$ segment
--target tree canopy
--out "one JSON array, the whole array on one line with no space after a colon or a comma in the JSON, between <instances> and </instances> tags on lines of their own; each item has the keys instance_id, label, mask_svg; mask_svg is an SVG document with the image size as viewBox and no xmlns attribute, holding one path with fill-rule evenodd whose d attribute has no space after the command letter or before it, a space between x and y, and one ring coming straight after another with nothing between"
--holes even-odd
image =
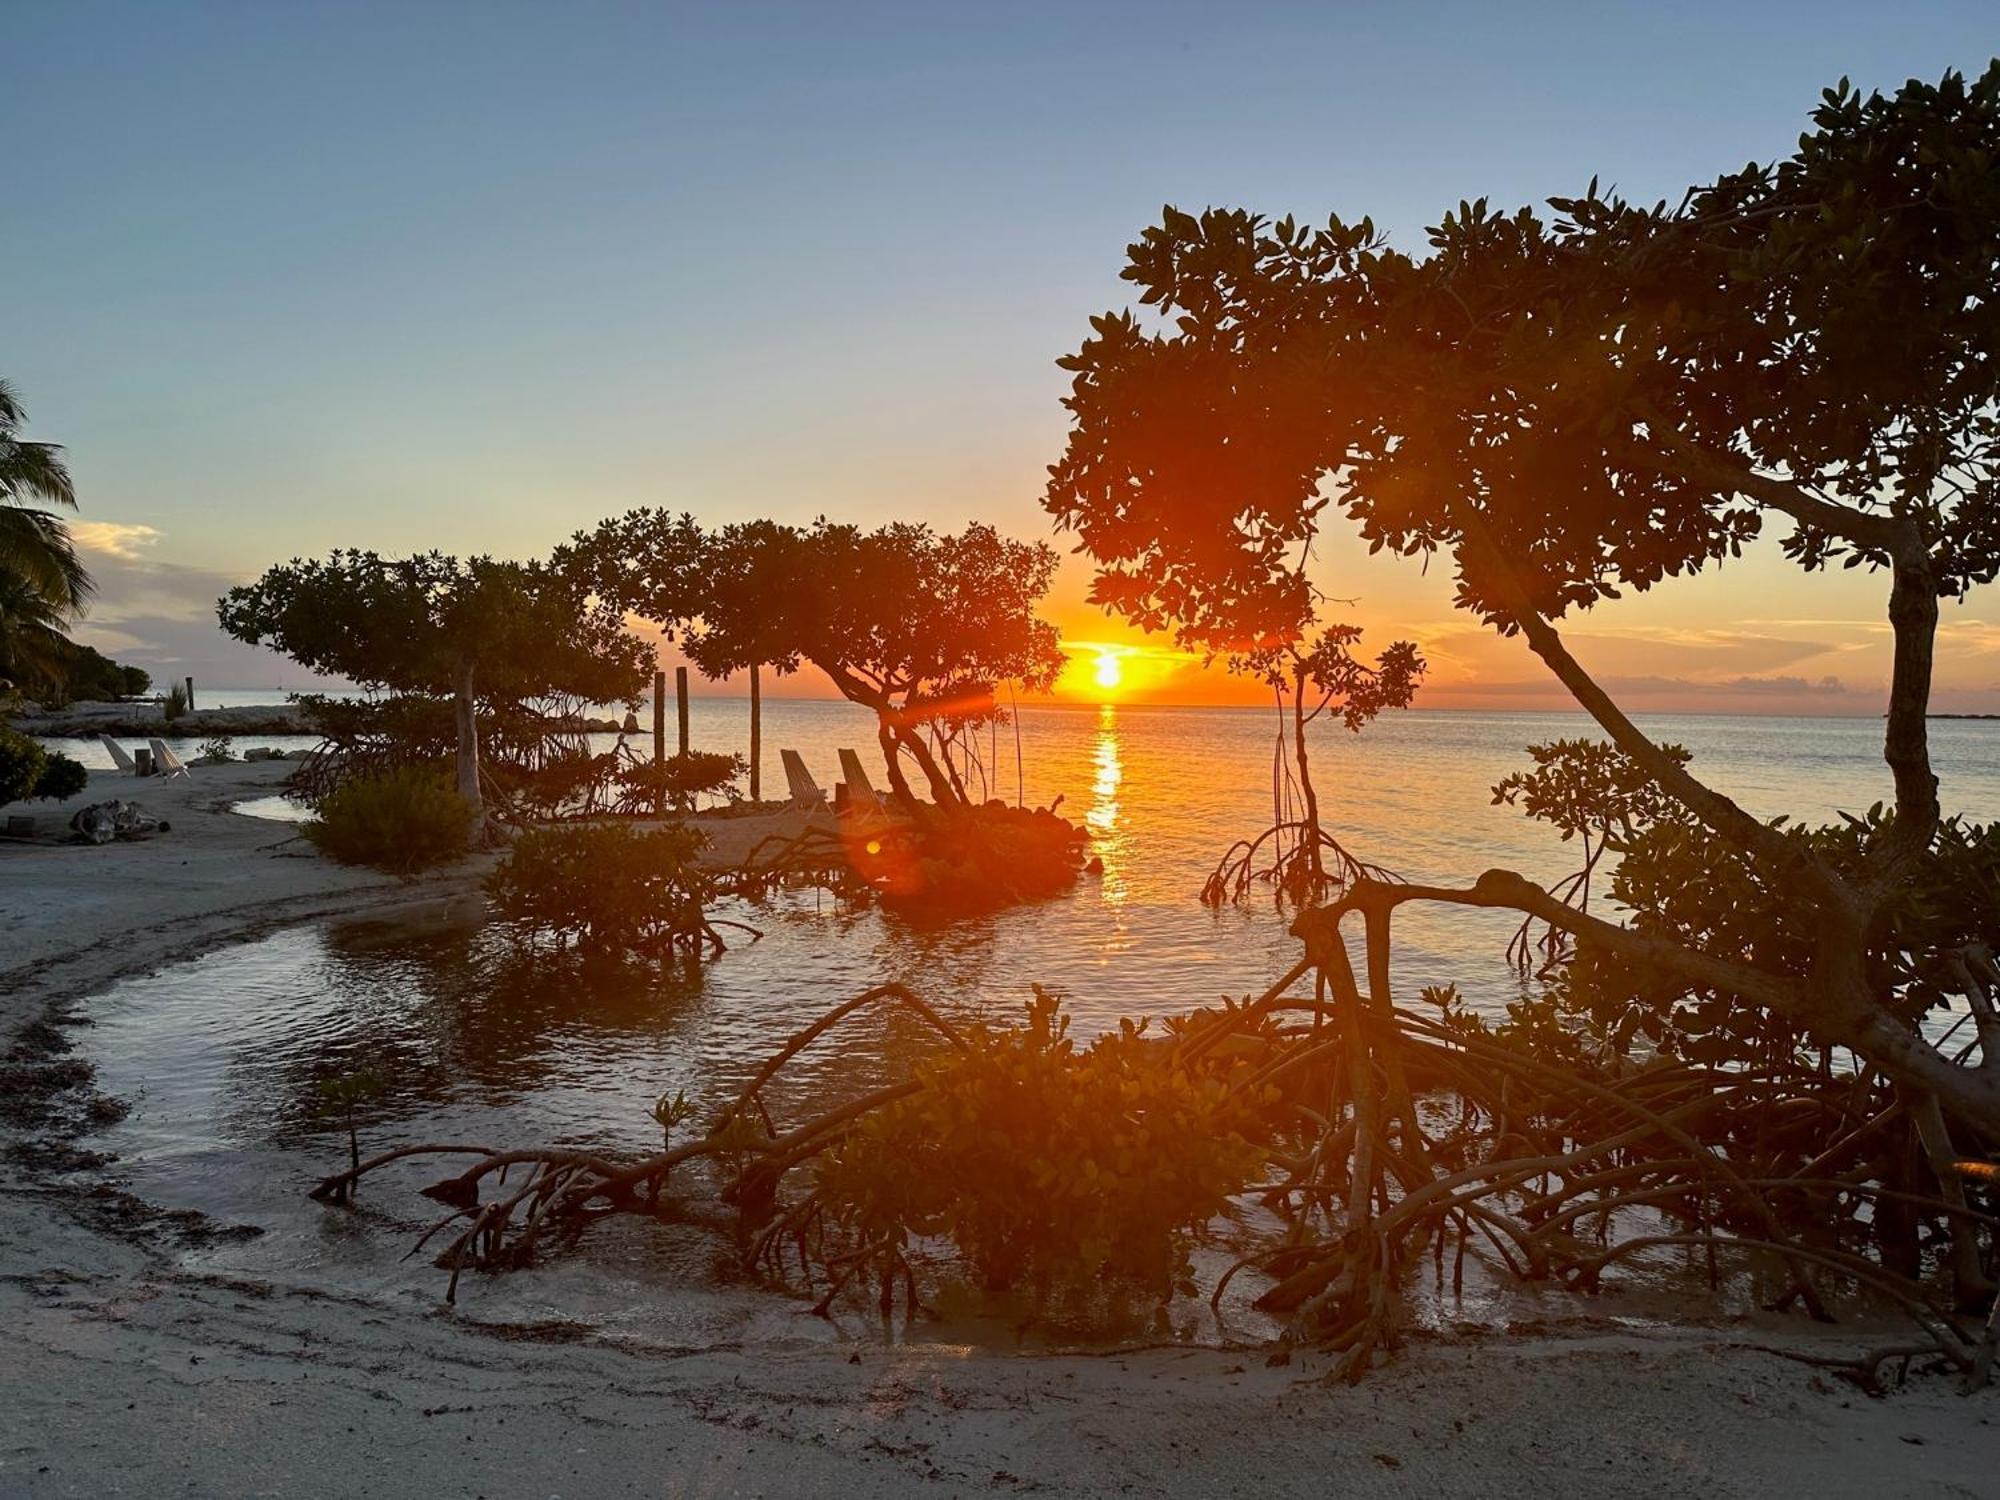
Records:
<instances>
[{"instance_id":1,"label":"tree canopy","mask_svg":"<svg viewBox=\"0 0 2000 1500\"><path fill-rule=\"evenodd\" d=\"M444 695L456 693L468 674L481 695L519 699L565 694L592 703L635 702L651 664L646 646L626 633L618 613L588 598L578 581L546 565L427 553L396 560L356 550L337 550L322 560L296 560L272 568L253 583L231 589L217 605L223 629L239 640L280 651L315 671L346 677L365 687Z\"/></svg>"},{"instance_id":2,"label":"tree canopy","mask_svg":"<svg viewBox=\"0 0 2000 1500\"><path fill-rule=\"evenodd\" d=\"M1529 644L1639 770L1672 797L1704 840L1778 900L1809 907L1807 959L1763 965L1686 925L1671 943L1580 914L1519 879L1483 881L1475 904L1525 905L1612 956L1793 1015L2000 1133L2000 1078L1956 1067L1918 1039L1860 940L1921 863L1945 856L1925 728L1938 606L2000 571L2000 170L2000 63L1974 82L1957 75L1865 97L1844 83L1826 92L1795 152L1642 207L1598 188L1551 201L1553 216L1466 202L1436 225L1422 257L1392 249L1367 218L1312 228L1239 210L1167 211L1131 248L1125 274L1153 315L1105 314L1071 359L1073 432L1045 502L1101 562L1098 596L1138 621L1260 633L1281 617L1266 586L1342 511L1375 549L1452 558L1461 606ZM1840 563L1887 570L1894 658L1884 750L1897 790L1892 814L1870 821L1854 856L1750 815L1638 730L1566 650L1553 620L1737 555L1772 520L1784 525L1783 549L1807 570Z\"/></svg>"},{"instance_id":3,"label":"tree canopy","mask_svg":"<svg viewBox=\"0 0 2000 1500\"><path fill-rule=\"evenodd\" d=\"M65 523L45 506L75 508L75 492L59 446L20 437L27 416L12 388L0 381L0 571L20 579L62 617L74 616L87 600L93 586Z\"/></svg>"},{"instance_id":4,"label":"tree canopy","mask_svg":"<svg viewBox=\"0 0 2000 1500\"><path fill-rule=\"evenodd\" d=\"M897 756L907 752L924 771L936 801L955 802L957 794L922 736L931 725L991 713L995 687L1011 682L1030 692L1049 688L1064 663L1056 630L1034 614L1053 577L1057 557L1047 544L1012 541L985 524L946 534L921 524L896 523L870 531L821 519L808 528L761 520L704 530L690 516L641 509L579 537L566 558L601 595L673 632L691 662L711 678L760 664L789 675L807 662L821 670L847 698L875 710L892 786L907 793Z\"/></svg>"},{"instance_id":5,"label":"tree canopy","mask_svg":"<svg viewBox=\"0 0 2000 1500\"><path fill-rule=\"evenodd\" d=\"M372 551L337 550L323 560L297 560L271 568L256 582L234 588L217 603L223 630L240 640L280 651L313 670L349 678L364 687L451 698L457 702L460 791L475 806L481 805L475 701L516 702L563 695L589 703L636 703L653 660L650 647L626 633L620 612L594 597L574 574L547 565L430 554L387 560Z\"/></svg>"}]
</instances>

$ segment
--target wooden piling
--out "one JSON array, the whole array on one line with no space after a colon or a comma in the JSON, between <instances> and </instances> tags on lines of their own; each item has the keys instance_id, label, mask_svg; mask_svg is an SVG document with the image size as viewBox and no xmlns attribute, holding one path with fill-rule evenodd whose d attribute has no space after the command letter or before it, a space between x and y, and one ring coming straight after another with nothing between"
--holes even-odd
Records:
<instances>
[{"instance_id":1,"label":"wooden piling","mask_svg":"<svg viewBox=\"0 0 2000 1500\"><path fill-rule=\"evenodd\" d=\"M761 712L760 667L753 662L749 670L750 710L749 745L749 796L752 803L761 801L760 759L761 745Z\"/></svg>"},{"instance_id":2,"label":"wooden piling","mask_svg":"<svg viewBox=\"0 0 2000 1500\"><path fill-rule=\"evenodd\" d=\"M653 689L653 721L654 757L656 765L663 763L665 758L665 692L666 678L663 670L655 670Z\"/></svg>"},{"instance_id":3,"label":"wooden piling","mask_svg":"<svg viewBox=\"0 0 2000 1500\"><path fill-rule=\"evenodd\" d=\"M657 776L663 774L665 755L665 695L666 679L664 671L656 669L653 683L652 704L654 763ZM663 784L656 789L654 816L664 815Z\"/></svg>"}]
</instances>

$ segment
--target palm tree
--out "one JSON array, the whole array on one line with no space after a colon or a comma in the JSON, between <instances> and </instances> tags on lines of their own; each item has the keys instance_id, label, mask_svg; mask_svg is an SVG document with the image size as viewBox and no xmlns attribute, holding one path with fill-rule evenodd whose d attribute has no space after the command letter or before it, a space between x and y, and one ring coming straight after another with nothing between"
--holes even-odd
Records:
<instances>
[{"instance_id":1,"label":"palm tree","mask_svg":"<svg viewBox=\"0 0 2000 1500\"><path fill-rule=\"evenodd\" d=\"M0 574L16 577L64 620L77 615L93 588L64 520L39 505L76 507L74 491L58 445L23 440L17 435L27 419L11 387L0 380Z\"/></svg>"},{"instance_id":2,"label":"palm tree","mask_svg":"<svg viewBox=\"0 0 2000 1500\"><path fill-rule=\"evenodd\" d=\"M63 632L69 617L20 575L0 567L0 692L8 685L30 691L61 690L74 649Z\"/></svg>"}]
</instances>

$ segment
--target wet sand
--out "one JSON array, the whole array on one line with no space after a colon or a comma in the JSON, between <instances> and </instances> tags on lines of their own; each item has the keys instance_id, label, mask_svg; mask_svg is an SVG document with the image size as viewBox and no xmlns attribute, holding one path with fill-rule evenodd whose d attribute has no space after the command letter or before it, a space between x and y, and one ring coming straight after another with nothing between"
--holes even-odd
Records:
<instances>
[{"instance_id":1,"label":"wet sand","mask_svg":"<svg viewBox=\"0 0 2000 1500\"><path fill-rule=\"evenodd\" d=\"M0 1126L0 1313L9 1334L0 1367L0 1495L430 1495L1175 1495L1941 1494L1990 1494L2000 1442L2000 1394L1961 1398L1946 1381L1924 1378L1879 1401L1760 1345L1828 1356L1879 1341L1881 1331L1772 1318L1646 1333L1594 1312L1564 1326L1418 1342L1357 1388L1323 1383L1327 1367L1308 1355L1271 1369L1260 1351L1171 1348L1088 1355L1018 1355L925 1343L677 1349L616 1346L557 1329L495 1329L441 1308L420 1310L191 1270L169 1239L108 1229L88 1196L53 1190L22 1150L38 1127ZM474 901L489 855L411 883L330 865L284 825L227 812L230 803L274 792L289 768L282 763L197 768L191 778L148 783L96 773L88 798L125 794L174 824L158 839L100 847L0 845L0 1051L53 1012L87 1022L89 996L114 980L294 921L432 902ZM765 818L726 819L729 840L754 838ZM66 823L68 809L31 804L36 817Z\"/></svg>"}]
</instances>

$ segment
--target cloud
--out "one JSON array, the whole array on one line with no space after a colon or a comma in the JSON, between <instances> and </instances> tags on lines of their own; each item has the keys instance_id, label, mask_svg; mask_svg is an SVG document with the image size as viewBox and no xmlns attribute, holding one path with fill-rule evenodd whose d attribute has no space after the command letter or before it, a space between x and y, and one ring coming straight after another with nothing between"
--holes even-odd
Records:
<instances>
[{"instance_id":1,"label":"cloud","mask_svg":"<svg viewBox=\"0 0 2000 1500\"><path fill-rule=\"evenodd\" d=\"M1727 691L1761 694L1844 696L1853 692L1838 677L1830 674L1813 680L1796 676L1740 677L1712 686Z\"/></svg>"},{"instance_id":2,"label":"cloud","mask_svg":"<svg viewBox=\"0 0 2000 1500\"><path fill-rule=\"evenodd\" d=\"M81 522L126 533L92 547L90 567L98 589L88 614L72 634L121 662L142 667L161 679L191 675L212 686L309 688L326 682L279 655L235 641L223 633L214 614L218 598L242 579L218 571L156 560L138 551L160 534L151 527Z\"/></svg>"},{"instance_id":3,"label":"cloud","mask_svg":"<svg viewBox=\"0 0 2000 1500\"><path fill-rule=\"evenodd\" d=\"M1748 676L1771 674L1819 656L1856 650L1853 644L1720 629L1659 627L1574 633L1568 638L1572 649L1587 660L1619 668L1631 676L1690 677L1705 681L1729 671Z\"/></svg>"},{"instance_id":4,"label":"cloud","mask_svg":"<svg viewBox=\"0 0 2000 1500\"><path fill-rule=\"evenodd\" d=\"M1853 698L1863 693L1832 674L1815 679L1796 676L1744 676L1715 680L1659 675L1610 676L1599 679L1599 685L1614 697L1632 698L1737 696L1762 698L1792 696L1827 698ZM1437 687L1435 693L1507 697L1568 697L1560 685L1551 679L1536 680L1472 681Z\"/></svg>"},{"instance_id":5,"label":"cloud","mask_svg":"<svg viewBox=\"0 0 2000 1500\"><path fill-rule=\"evenodd\" d=\"M78 520L69 523L68 529L78 548L84 552L122 560L139 560L143 550L152 547L163 534L156 528L145 524L95 520Z\"/></svg>"}]
</instances>

